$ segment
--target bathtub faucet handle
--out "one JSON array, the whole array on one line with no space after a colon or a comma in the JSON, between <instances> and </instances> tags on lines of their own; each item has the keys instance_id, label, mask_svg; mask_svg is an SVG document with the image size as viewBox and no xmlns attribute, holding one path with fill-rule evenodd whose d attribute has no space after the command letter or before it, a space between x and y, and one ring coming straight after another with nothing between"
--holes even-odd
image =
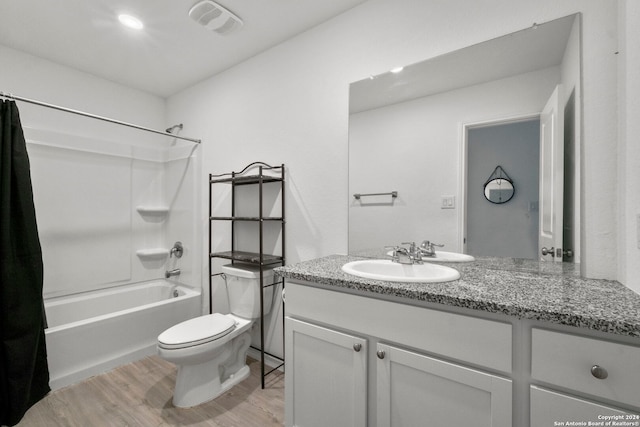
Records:
<instances>
[{"instance_id":1,"label":"bathtub faucet handle","mask_svg":"<svg viewBox=\"0 0 640 427\"><path fill-rule=\"evenodd\" d=\"M177 276L180 275L181 271L179 268L177 268L175 269L166 271L165 274L165 278L169 278L173 276Z\"/></svg>"},{"instance_id":2,"label":"bathtub faucet handle","mask_svg":"<svg viewBox=\"0 0 640 427\"><path fill-rule=\"evenodd\" d=\"M172 257L175 253L176 258L181 258L183 254L184 250L184 248L181 242L177 241L171 249L170 252L170 257Z\"/></svg>"}]
</instances>

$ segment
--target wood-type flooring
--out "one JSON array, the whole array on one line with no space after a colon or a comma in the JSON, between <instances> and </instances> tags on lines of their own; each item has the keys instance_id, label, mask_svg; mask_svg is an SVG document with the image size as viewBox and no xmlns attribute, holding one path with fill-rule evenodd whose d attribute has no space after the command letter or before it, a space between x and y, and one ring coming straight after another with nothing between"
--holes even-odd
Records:
<instances>
[{"instance_id":1,"label":"wood-type flooring","mask_svg":"<svg viewBox=\"0 0 640 427\"><path fill-rule=\"evenodd\" d=\"M161 427L168 426L259 427L282 426L284 422L284 373L274 372L266 377L264 391L260 385L260 364L255 360L248 358L251 376L214 400L196 407L184 409L173 407L172 398L177 369L174 365L156 356L152 356L117 368L107 373L96 376L74 385L54 391L31 408L17 427Z\"/></svg>"}]
</instances>

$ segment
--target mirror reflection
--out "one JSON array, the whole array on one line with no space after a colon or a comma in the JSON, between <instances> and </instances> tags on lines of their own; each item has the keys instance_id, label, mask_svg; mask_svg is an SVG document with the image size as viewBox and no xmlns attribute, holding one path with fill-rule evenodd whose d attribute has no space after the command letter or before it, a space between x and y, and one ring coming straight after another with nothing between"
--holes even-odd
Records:
<instances>
[{"instance_id":1,"label":"mirror reflection","mask_svg":"<svg viewBox=\"0 0 640 427\"><path fill-rule=\"evenodd\" d=\"M515 192L515 190L512 182L506 179L500 178L496 178L487 182L484 187L484 195L487 200L495 204L502 204L507 202L512 199Z\"/></svg>"},{"instance_id":2,"label":"mirror reflection","mask_svg":"<svg viewBox=\"0 0 640 427\"><path fill-rule=\"evenodd\" d=\"M572 15L405 67L398 73L389 72L352 83L350 87L349 145L349 193L378 193L389 188L398 189L398 196L393 204L379 203L363 204L349 198L349 253L360 254L405 242L428 240L445 244L443 250L474 255L545 259L540 253L542 239L553 239L557 242L543 245L573 249L574 255L579 247L579 233L570 232L571 238L563 238L562 228L572 229L579 214L579 200L572 189L578 187L577 175L571 166L558 165L565 156L574 164L579 163L580 73L579 15ZM503 205L489 204L481 190L487 177L485 166L477 166L482 161L505 166L520 190L508 189L503 181L498 189L490 185L488 199L510 199ZM555 146L562 145L564 152L557 157L543 155L543 141L554 139L545 132L545 117L551 114L556 119L565 122L565 135L555 137ZM521 127L535 130L515 133L503 140L493 139L493 146L472 135L494 131L499 134ZM471 183L467 176L475 169L483 170L483 177ZM475 205L476 193L482 204L501 210L502 214ZM547 107L555 95L557 108L547 111ZM525 172L519 162L525 162L532 166ZM540 221L560 215L560 221ZM553 222L555 229L545 227Z\"/></svg>"}]
</instances>

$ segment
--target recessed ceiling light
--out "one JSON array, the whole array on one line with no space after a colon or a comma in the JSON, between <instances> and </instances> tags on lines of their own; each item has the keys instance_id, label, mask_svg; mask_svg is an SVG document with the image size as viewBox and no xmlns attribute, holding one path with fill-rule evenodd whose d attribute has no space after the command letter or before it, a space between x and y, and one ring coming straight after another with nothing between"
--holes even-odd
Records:
<instances>
[{"instance_id":1,"label":"recessed ceiling light","mask_svg":"<svg viewBox=\"0 0 640 427\"><path fill-rule=\"evenodd\" d=\"M398 73L402 71L404 67L400 66L401 67L397 67L390 70L393 73Z\"/></svg>"},{"instance_id":2,"label":"recessed ceiling light","mask_svg":"<svg viewBox=\"0 0 640 427\"><path fill-rule=\"evenodd\" d=\"M138 30L142 29L145 25L139 19L133 16L126 14L119 14L118 18L121 24L130 28Z\"/></svg>"}]
</instances>

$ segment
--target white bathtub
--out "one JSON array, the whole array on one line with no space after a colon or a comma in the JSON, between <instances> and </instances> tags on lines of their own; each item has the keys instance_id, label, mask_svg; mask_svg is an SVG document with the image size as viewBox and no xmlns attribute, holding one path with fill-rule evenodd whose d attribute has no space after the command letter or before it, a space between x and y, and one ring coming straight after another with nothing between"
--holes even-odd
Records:
<instances>
[{"instance_id":1,"label":"white bathtub","mask_svg":"<svg viewBox=\"0 0 640 427\"><path fill-rule=\"evenodd\" d=\"M75 295L44 300L49 328L45 329L51 389L57 389L111 369L118 366L156 353L157 336L166 329L180 322L201 315L200 291L170 280L156 280Z\"/></svg>"}]
</instances>

